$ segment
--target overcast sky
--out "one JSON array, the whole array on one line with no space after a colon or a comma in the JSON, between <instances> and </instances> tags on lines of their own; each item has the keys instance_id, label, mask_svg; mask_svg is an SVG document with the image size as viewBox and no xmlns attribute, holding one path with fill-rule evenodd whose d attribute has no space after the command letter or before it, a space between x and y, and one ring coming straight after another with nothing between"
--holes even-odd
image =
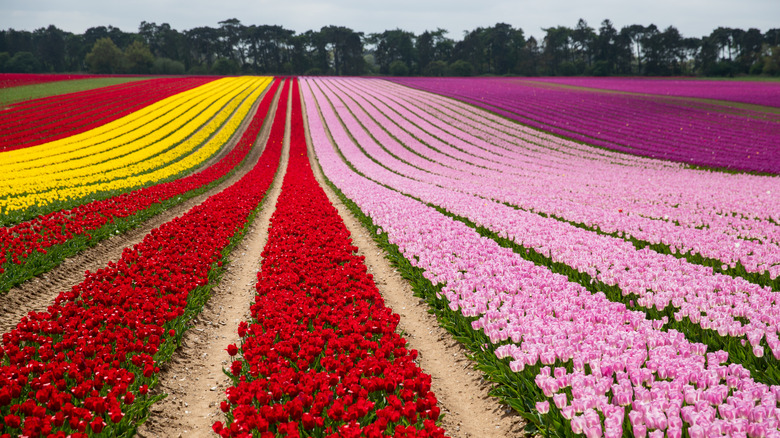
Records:
<instances>
[{"instance_id":1,"label":"overcast sky","mask_svg":"<svg viewBox=\"0 0 780 438\"><path fill-rule=\"evenodd\" d=\"M90 27L111 25L127 32L136 32L141 21L169 24L180 31L202 26L218 27L218 21L236 17L243 25L260 24L278 25L300 32L328 25L346 26L356 31L370 33L399 28L419 34L426 30L446 29L450 38L461 40L464 31L503 22L523 29L527 36L543 37L543 28L561 25L574 27L580 17L596 30L605 18L609 18L616 28L632 24L655 25L662 29L673 24L686 37L701 37L719 26L747 29L754 26L763 32L780 26L780 0L466 0L387 0L380 2L365 0L108 0L0 0L0 29L34 30L52 24L64 30L80 34Z\"/></svg>"}]
</instances>

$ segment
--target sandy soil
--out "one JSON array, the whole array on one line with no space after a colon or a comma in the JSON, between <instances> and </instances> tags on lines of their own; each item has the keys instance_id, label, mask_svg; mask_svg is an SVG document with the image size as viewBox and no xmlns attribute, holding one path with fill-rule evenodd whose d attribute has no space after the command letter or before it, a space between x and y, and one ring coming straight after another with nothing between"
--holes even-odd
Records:
<instances>
[{"instance_id":1,"label":"sandy soil","mask_svg":"<svg viewBox=\"0 0 780 438\"><path fill-rule=\"evenodd\" d=\"M169 394L166 398L152 407L149 420L138 429L137 436L142 437L214 437L211 427L215 421L226 421L219 407L220 402L225 399L225 390L232 382L223 372L223 368L229 367L230 358L225 350L227 345L238 341L238 323L250 319L250 306L254 300L257 275L261 262L260 255L267 241L269 224L280 192L289 157L289 121L283 146L280 168L258 214L240 244L231 255L229 265L218 286L213 289L209 301L183 337L182 345L174 355L172 361L163 368L155 392ZM288 107L288 120L291 115Z\"/></svg>"}]
</instances>

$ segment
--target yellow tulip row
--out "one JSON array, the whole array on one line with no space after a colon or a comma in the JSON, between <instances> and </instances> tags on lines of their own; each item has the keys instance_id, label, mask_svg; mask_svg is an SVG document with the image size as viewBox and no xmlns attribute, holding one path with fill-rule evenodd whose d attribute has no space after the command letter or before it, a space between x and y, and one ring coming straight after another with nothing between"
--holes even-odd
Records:
<instances>
[{"instance_id":1,"label":"yellow tulip row","mask_svg":"<svg viewBox=\"0 0 780 438\"><path fill-rule=\"evenodd\" d=\"M86 133L60 140L36 147L22 149L11 152L26 151L25 160L11 163L9 157L2 156L4 164L0 164L0 196L10 194L6 186L13 185L17 190L25 188L25 179L31 177L37 178L70 170L90 166L103 161L108 161L135 151L150 148L154 150L160 147L156 142L173 132L184 129L183 125L211 106L215 109L218 102L224 105L224 100L233 97L229 90L235 93L237 84L233 83L231 88L227 88L228 84L221 81L208 89L187 92L188 96L180 97L150 110L146 109L124 117L124 124L108 129L104 126Z\"/></svg>"},{"instance_id":2,"label":"yellow tulip row","mask_svg":"<svg viewBox=\"0 0 780 438\"><path fill-rule=\"evenodd\" d=\"M225 105L246 90L247 82L240 86L216 93L210 93L213 98L195 104L186 111L171 111L158 118L163 123L150 120L147 125L124 134L135 134L136 140L126 143L125 135L119 135L114 139L91 145L86 142L84 150L77 150L69 154L59 154L42 161L47 161L45 167L30 168L22 171L12 170L12 175L5 181L0 180L0 198L40 193L74 184L78 185L93 183L115 179L111 171L123 171L129 164L146 161L176 146L181 146L181 142L199 128Z\"/></svg>"},{"instance_id":3,"label":"yellow tulip row","mask_svg":"<svg viewBox=\"0 0 780 438\"><path fill-rule=\"evenodd\" d=\"M224 82L216 90L207 92L210 97L183 111L170 109L158 118L167 118L176 113L178 118L162 123L155 123L157 119L149 120L148 124L157 128L150 131L143 125L133 128L130 132L145 130L147 134L129 143L121 141L117 144L112 140L100 141L104 148L102 153L96 152L91 164L88 157L79 157L64 163L57 163L55 159L68 152L47 157L53 162L50 166L62 166L60 170L39 176L23 186L20 182L29 180L22 177L10 185L1 188L8 192L0 192L0 212L7 213L67 200L80 199L100 192L123 191L165 179L195 168L217 152L230 138L245 118L253 105L271 82L271 78L263 77L248 78L232 78L214 82ZM156 112L147 112L140 117L146 119ZM137 125L133 122L120 125L125 126Z\"/></svg>"},{"instance_id":4,"label":"yellow tulip row","mask_svg":"<svg viewBox=\"0 0 780 438\"><path fill-rule=\"evenodd\" d=\"M92 155L106 149L133 142L152 130L172 121L189 109L207 99L210 103L222 95L230 84L236 85L233 81L223 79L209 83L191 90L175 95L143 108L131 114L88 131L34 147L18 149L0 154L0 178L16 175L23 169L45 168L53 164L62 163L81 157ZM112 144L106 145L102 143L114 140Z\"/></svg>"}]
</instances>

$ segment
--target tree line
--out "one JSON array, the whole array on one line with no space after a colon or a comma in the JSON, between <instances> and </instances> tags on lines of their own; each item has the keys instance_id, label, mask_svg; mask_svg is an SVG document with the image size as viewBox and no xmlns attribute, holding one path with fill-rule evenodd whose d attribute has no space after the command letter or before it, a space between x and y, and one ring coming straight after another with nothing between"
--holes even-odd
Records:
<instances>
[{"instance_id":1,"label":"tree line","mask_svg":"<svg viewBox=\"0 0 780 438\"><path fill-rule=\"evenodd\" d=\"M574 27L560 26L543 29L544 35L541 41L506 23L464 32L463 38L457 41L447 36L448 31L441 28L419 34L399 29L367 34L342 26L328 26L300 33L275 25L245 25L233 18L218 22L218 27L196 27L182 32L165 23L141 22L137 32L125 32L113 26L91 27L81 34L67 32L52 25L32 31L0 30L0 72L75 72L149 74L248 74L445 76L498 75L548 76L673 75L734 76L741 75L780 75L780 29L760 30L719 27L701 38L685 37L673 26L661 29L654 25L630 25L618 29L606 18L596 30L581 18Z\"/></svg>"}]
</instances>

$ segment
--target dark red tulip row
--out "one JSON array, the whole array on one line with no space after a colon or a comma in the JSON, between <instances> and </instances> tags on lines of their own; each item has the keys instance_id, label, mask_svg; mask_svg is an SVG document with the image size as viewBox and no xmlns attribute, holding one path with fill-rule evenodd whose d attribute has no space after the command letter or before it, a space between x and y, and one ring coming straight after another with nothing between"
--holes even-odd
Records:
<instances>
[{"instance_id":1,"label":"dark red tulip row","mask_svg":"<svg viewBox=\"0 0 780 438\"><path fill-rule=\"evenodd\" d=\"M39 74L17 73L2 73L0 76L0 89L26 85L31 85L43 83L67 80L96 78L105 77L110 77L114 75L73 74Z\"/></svg>"},{"instance_id":2,"label":"dark red tulip row","mask_svg":"<svg viewBox=\"0 0 780 438\"><path fill-rule=\"evenodd\" d=\"M153 103L212 81L215 78L201 77L186 77L184 78L160 78L126 83L79 92L60 95L27 101L10 106L3 111L3 116L0 120L0 151L7 151L36 145L84 132L129 114Z\"/></svg>"},{"instance_id":3,"label":"dark red tulip row","mask_svg":"<svg viewBox=\"0 0 780 438\"><path fill-rule=\"evenodd\" d=\"M418 352L405 348L406 341L395 332L400 317L386 307L361 256L357 256L345 225L314 177L307 158L300 98L296 81L292 106L292 125L289 166L271 223L269 239L263 252L262 270L258 275L256 303L250 308L254 319L240 324L239 334L243 339L242 346L230 345L226 349L231 356L241 355L229 367L235 382L227 391L227 400L221 404L228 417L228 423L216 422L212 428L222 437L280 436L289 437L377 437L389 435L403 437L443 437L445 432L436 424L440 412L436 398L430 389L431 379L414 362Z\"/></svg>"},{"instance_id":4,"label":"dark red tulip row","mask_svg":"<svg viewBox=\"0 0 780 438\"><path fill-rule=\"evenodd\" d=\"M43 264L51 266L54 260L60 260L86 248L90 243L91 233L121 218L127 218L162 202L200 189L225 176L243 160L255 142L278 87L276 80L269 88L259 106L256 115L236 146L218 162L198 173L176 180L140 189L103 200L94 201L71 209L53 212L13 226L0 228L0 292L38 274L37 267ZM87 238L75 243L79 236ZM28 264L35 257L34 267Z\"/></svg>"},{"instance_id":5,"label":"dark red tulip row","mask_svg":"<svg viewBox=\"0 0 780 438\"><path fill-rule=\"evenodd\" d=\"M170 357L186 327L187 321L201 309L230 249L242 235L271 184L280 159L281 143L270 141L252 170L236 183L175 219L151 231L139 244L125 250L121 258L96 272L87 274L83 282L60 294L46 312L29 314L10 332L3 335L0 361L0 436L54 436L58 437L113 436L131 433L154 399L148 395L148 389L156 380L160 361ZM285 119L282 111L275 117Z\"/></svg>"}]
</instances>

